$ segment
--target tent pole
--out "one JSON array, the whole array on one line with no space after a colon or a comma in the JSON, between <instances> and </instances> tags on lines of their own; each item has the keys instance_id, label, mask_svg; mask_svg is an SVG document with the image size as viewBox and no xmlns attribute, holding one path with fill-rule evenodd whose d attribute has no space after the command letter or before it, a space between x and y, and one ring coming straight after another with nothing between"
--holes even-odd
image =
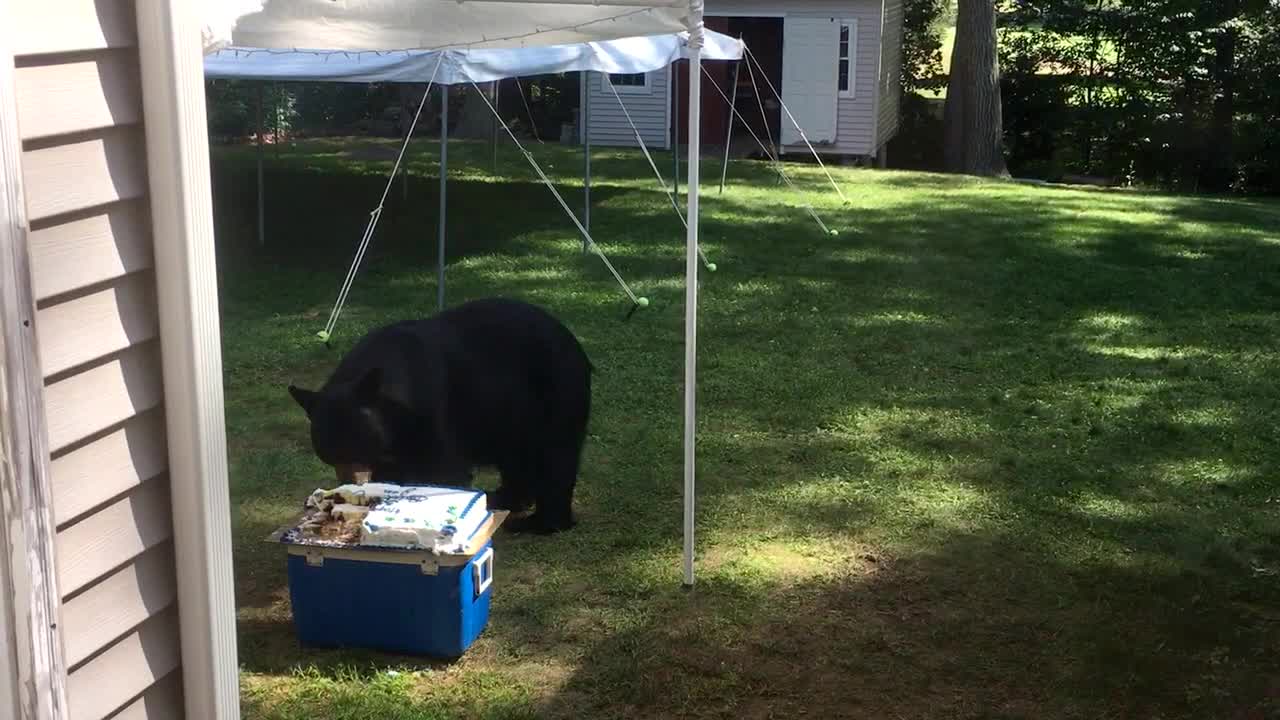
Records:
<instances>
[{"instance_id":1,"label":"tent pole","mask_svg":"<svg viewBox=\"0 0 1280 720\"><path fill-rule=\"evenodd\" d=\"M496 116L491 119L491 127L492 135L491 139L492 153L492 172L496 176L498 168L498 124ZM499 93L500 81L493 81L491 84L492 88L493 104L495 109L499 107Z\"/></svg>"},{"instance_id":2,"label":"tent pole","mask_svg":"<svg viewBox=\"0 0 1280 720\"><path fill-rule=\"evenodd\" d=\"M260 247L265 245L264 167L264 126L263 122L264 100L264 89L265 83L259 83L257 90L257 151L256 162L257 166L258 216L258 238Z\"/></svg>"},{"instance_id":3,"label":"tent pole","mask_svg":"<svg viewBox=\"0 0 1280 720\"><path fill-rule=\"evenodd\" d=\"M724 160L722 164L722 172L718 191L721 195L724 189L727 173L732 135L734 115L734 109L736 106L736 99L738 80L738 76L741 60L734 64L733 83L733 87L731 92L731 96L725 146L724 151ZM741 35L739 39L741 42Z\"/></svg>"},{"instance_id":4,"label":"tent pole","mask_svg":"<svg viewBox=\"0 0 1280 720\"><path fill-rule=\"evenodd\" d=\"M442 83L441 88L442 107L440 125L441 130L440 141L440 168L439 173L440 187L439 212L438 265L437 269L438 299L438 310L443 312L445 305L445 270L446 224L447 172L448 125L448 116L449 86Z\"/></svg>"},{"instance_id":5,"label":"tent pole","mask_svg":"<svg viewBox=\"0 0 1280 720\"><path fill-rule=\"evenodd\" d=\"M589 71L583 71L580 76L580 82L584 90L582 96L582 110L581 115L584 155L584 226L590 232L591 190L591 151L589 129L589 101L590 95L588 83L589 77ZM589 251L588 244L584 236L582 250L585 253Z\"/></svg>"},{"instance_id":6,"label":"tent pole","mask_svg":"<svg viewBox=\"0 0 1280 720\"><path fill-rule=\"evenodd\" d=\"M701 0L690 0L689 83L688 113L689 119L688 142L689 147L687 193L685 362L684 413L684 586L691 588L694 583L694 536L696 401L696 357L699 250L699 199L701 79L701 53L703 38Z\"/></svg>"}]
</instances>

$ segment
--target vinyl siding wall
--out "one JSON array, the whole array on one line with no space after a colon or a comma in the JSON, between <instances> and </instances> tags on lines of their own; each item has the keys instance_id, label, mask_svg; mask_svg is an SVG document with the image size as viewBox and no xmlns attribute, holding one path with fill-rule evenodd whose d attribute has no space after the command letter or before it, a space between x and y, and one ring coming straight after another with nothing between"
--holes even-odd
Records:
<instances>
[{"instance_id":1,"label":"vinyl siding wall","mask_svg":"<svg viewBox=\"0 0 1280 720\"><path fill-rule=\"evenodd\" d=\"M902 0L885 0L884 11L883 34L886 41L882 43L881 56L881 76L879 82L879 98L877 136L876 147L881 147L895 135L899 127L901 95L902 42L904 26L904 20Z\"/></svg>"},{"instance_id":2,"label":"vinyl siding wall","mask_svg":"<svg viewBox=\"0 0 1280 720\"><path fill-rule=\"evenodd\" d=\"M9 11L18 28L15 69L19 128L23 141L22 169L30 223L29 246L37 305L36 328L43 374L51 460L52 509L57 525L56 574L63 605L60 625L68 664L68 704L72 720L181 718L182 714L180 656L159 336L135 18L131 0L12 0Z\"/></svg>"},{"instance_id":3,"label":"vinyl siding wall","mask_svg":"<svg viewBox=\"0 0 1280 720\"><path fill-rule=\"evenodd\" d=\"M670 77L667 69L648 73L650 92L626 92L619 88L619 95L626 107L625 113L609 87L603 84L608 81L603 74L594 72L588 74L587 95L589 105L588 129L592 145L620 147L638 147L634 132L627 120L626 113L640 133L646 146L652 149L670 147L669 126L668 86Z\"/></svg>"}]
</instances>

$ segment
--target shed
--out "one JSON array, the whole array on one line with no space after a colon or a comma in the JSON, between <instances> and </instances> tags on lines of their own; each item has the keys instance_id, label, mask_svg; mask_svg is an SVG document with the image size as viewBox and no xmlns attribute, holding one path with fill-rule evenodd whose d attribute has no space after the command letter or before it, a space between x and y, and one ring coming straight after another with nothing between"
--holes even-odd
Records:
<instances>
[{"instance_id":1,"label":"shed","mask_svg":"<svg viewBox=\"0 0 1280 720\"><path fill-rule=\"evenodd\" d=\"M899 124L903 30L903 0L706 0L706 28L743 40L753 57L743 60L736 76L731 65L704 66L710 79L703 91L701 130L707 144L724 144L729 125L733 80L737 79L734 126L730 144L756 150L750 131L741 126L744 119L761 139L772 139L778 152L809 152L795 126L802 127L818 152L835 156L875 156L883 160L883 148L896 134ZM687 108L682 108L682 89L688 88L688 63L678 63L670 67L643 74L609 76L648 147L669 148L687 143ZM587 119L579 138L600 146L636 146L636 140L612 91L602 84L606 76L597 75L583 88L581 102L587 109ZM795 119L787 118L783 103Z\"/></svg>"}]
</instances>

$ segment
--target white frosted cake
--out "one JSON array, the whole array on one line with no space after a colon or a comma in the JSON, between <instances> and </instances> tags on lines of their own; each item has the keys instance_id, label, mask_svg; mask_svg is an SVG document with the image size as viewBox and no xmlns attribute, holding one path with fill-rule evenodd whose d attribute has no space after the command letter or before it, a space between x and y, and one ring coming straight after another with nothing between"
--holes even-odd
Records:
<instances>
[{"instance_id":1,"label":"white frosted cake","mask_svg":"<svg viewBox=\"0 0 1280 720\"><path fill-rule=\"evenodd\" d=\"M369 483L365 484L348 484L330 490L320 489L315 490L306 502L306 507L323 511L328 511L336 505L347 504L362 506L369 506L377 503L387 496L402 492L401 486L385 483Z\"/></svg>"},{"instance_id":2,"label":"white frosted cake","mask_svg":"<svg viewBox=\"0 0 1280 720\"><path fill-rule=\"evenodd\" d=\"M380 501L364 517L361 524L360 543L364 545L423 548L444 552L460 550L485 521L488 515L486 496L483 491L434 486L386 488Z\"/></svg>"}]
</instances>

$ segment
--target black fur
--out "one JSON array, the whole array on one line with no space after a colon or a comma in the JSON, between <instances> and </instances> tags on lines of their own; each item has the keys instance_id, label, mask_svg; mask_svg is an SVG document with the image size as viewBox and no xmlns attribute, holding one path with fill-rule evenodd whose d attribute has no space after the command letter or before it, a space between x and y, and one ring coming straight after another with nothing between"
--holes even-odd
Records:
<instances>
[{"instance_id":1,"label":"black fur","mask_svg":"<svg viewBox=\"0 0 1280 720\"><path fill-rule=\"evenodd\" d=\"M310 417L313 450L327 464L364 466L373 470L373 480L467 485L476 466L496 467L501 475L501 487L489 497L490 508L517 511L536 506L531 517L509 521L510 529L553 532L573 527L572 500L590 412L592 365L573 333L544 310L526 303L504 299L487 299L465 303L426 319L401 322L371 331L347 354L319 392L289 386L289 392Z\"/></svg>"}]
</instances>

